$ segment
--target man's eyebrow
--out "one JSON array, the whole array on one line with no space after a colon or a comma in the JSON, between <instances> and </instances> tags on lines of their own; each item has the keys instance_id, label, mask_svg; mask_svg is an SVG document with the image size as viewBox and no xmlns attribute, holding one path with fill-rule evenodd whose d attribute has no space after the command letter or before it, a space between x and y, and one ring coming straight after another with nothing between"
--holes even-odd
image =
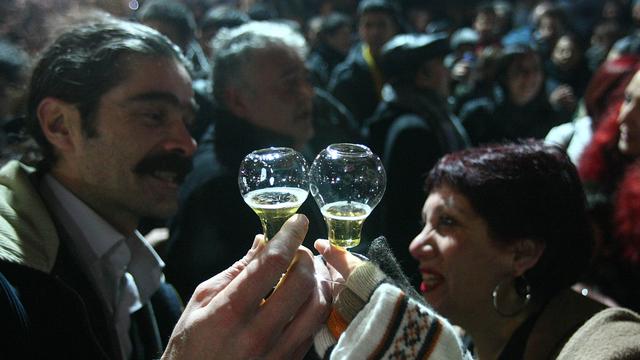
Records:
<instances>
[{"instance_id":1,"label":"man's eyebrow","mask_svg":"<svg viewBox=\"0 0 640 360\"><path fill-rule=\"evenodd\" d=\"M169 92L155 91L138 94L126 99L124 102L126 104L138 102L164 102L180 108L184 108L191 111L195 113L197 110L198 106L194 99L190 98L188 103L186 104L181 103L177 96Z\"/></svg>"}]
</instances>

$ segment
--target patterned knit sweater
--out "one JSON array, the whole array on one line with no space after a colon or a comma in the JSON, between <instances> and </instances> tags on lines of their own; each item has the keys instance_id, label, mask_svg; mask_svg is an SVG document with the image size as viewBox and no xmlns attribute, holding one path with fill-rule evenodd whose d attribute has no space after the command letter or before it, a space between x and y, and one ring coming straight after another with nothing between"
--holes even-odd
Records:
<instances>
[{"instance_id":1,"label":"patterned knit sweater","mask_svg":"<svg viewBox=\"0 0 640 360\"><path fill-rule=\"evenodd\" d=\"M315 337L315 350L324 359L457 359L472 360L472 355L464 349L454 328L444 319L424 304L407 295L372 262L362 262L349 277L338 297L326 325ZM538 320L527 342L524 359L601 360L630 360L640 359L640 316L632 311L622 308L608 308L590 305L593 301L568 289L552 299Z\"/></svg>"},{"instance_id":2,"label":"patterned knit sweater","mask_svg":"<svg viewBox=\"0 0 640 360\"><path fill-rule=\"evenodd\" d=\"M336 301L326 326L315 336L315 349L322 358L330 359L473 359L465 352L453 327L443 318L421 303L408 296L399 288L388 283L384 273L372 262L364 262L350 275Z\"/></svg>"}]
</instances>

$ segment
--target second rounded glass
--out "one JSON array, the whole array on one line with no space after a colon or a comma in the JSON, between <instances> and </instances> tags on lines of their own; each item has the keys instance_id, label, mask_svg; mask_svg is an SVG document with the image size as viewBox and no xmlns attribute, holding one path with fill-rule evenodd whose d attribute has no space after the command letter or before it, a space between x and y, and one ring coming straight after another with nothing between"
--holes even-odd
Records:
<instances>
[{"instance_id":1,"label":"second rounded glass","mask_svg":"<svg viewBox=\"0 0 640 360\"><path fill-rule=\"evenodd\" d=\"M318 155L311 166L309 174L310 191L321 211L327 224L329 241L334 245L346 248L356 247L360 242L362 226L365 220L382 198L386 184L386 175L381 161L368 147L359 144L342 143L330 145Z\"/></svg>"}]
</instances>

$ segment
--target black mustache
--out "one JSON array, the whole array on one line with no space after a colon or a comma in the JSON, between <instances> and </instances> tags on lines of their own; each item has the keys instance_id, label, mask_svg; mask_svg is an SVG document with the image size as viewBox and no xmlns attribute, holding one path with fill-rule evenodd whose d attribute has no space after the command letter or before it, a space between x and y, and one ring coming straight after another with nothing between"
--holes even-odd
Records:
<instances>
[{"instance_id":1,"label":"black mustache","mask_svg":"<svg viewBox=\"0 0 640 360\"><path fill-rule=\"evenodd\" d=\"M150 155L139 162L134 169L134 172L141 175L151 175L154 173L159 171L173 172L177 175L175 179L177 183L182 183L187 174L192 170L192 161L191 157L187 157L177 153L157 153L159 154Z\"/></svg>"}]
</instances>

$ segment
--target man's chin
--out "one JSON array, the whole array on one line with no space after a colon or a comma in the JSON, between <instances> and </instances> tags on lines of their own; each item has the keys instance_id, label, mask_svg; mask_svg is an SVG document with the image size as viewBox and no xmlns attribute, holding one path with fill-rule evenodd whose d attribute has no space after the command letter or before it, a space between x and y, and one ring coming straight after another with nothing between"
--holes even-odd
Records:
<instances>
[{"instance_id":1,"label":"man's chin","mask_svg":"<svg viewBox=\"0 0 640 360\"><path fill-rule=\"evenodd\" d=\"M292 123L286 136L290 136L296 143L305 142L309 141L315 134L314 128L311 119L299 119Z\"/></svg>"},{"instance_id":2,"label":"man's chin","mask_svg":"<svg viewBox=\"0 0 640 360\"><path fill-rule=\"evenodd\" d=\"M177 203L176 201L175 205L165 204L158 204L155 208L148 211L145 217L156 219L160 219L165 220L170 218L175 215L178 209Z\"/></svg>"},{"instance_id":3,"label":"man's chin","mask_svg":"<svg viewBox=\"0 0 640 360\"><path fill-rule=\"evenodd\" d=\"M294 141L297 147L302 147L308 143L313 137L314 136L314 132L312 130L311 132L300 134L296 134L294 138Z\"/></svg>"},{"instance_id":4,"label":"man's chin","mask_svg":"<svg viewBox=\"0 0 640 360\"><path fill-rule=\"evenodd\" d=\"M145 203L146 205L142 211L145 217L163 219L167 219L175 215L178 209L178 193L176 190L171 192L165 192L161 194L157 193L152 195Z\"/></svg>"},{"instance_id":5,"label":"man's chin","mask_svg":"<svg viewBox=\"0 0 640 360\"><path fill-rule=\"evenodd\" d=\"M315 135L315 132L313 128L311 128L311 129L307 131L304 137L305 141L306 142L310 141Z\"/></svg>"}]
</instances>

